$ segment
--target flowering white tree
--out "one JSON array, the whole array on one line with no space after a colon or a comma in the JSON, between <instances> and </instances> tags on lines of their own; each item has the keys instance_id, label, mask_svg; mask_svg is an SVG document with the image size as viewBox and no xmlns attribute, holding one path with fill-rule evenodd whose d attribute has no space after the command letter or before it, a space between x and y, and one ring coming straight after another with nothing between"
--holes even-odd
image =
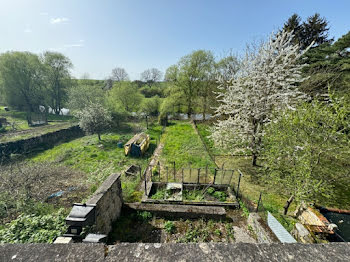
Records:
<instances>
[{"instance_id":1,"label":"flowering white tree","mask_svg":"<svg viewBox=\"0 0 350 262\"><path fill-rule=\"evenodd\" d=\"M101 140L101 134L109 128L112 121L112 118L110 112L103 107L103 106L97 103L91 103L82 110L77 112L76 115L79 119L79 126L86 132L90 134L96 134L98 135L98 139Z\"/></svg>"},{"instance_id":2,"label":"flowering white tree","mask_svg":"<svg viewBox=\"0 0 350 262\"><path fill-rule=\"evenodd\" d=\"M220 84L217 98L221 105L216 108L215 116L219 119L213 128L212 137L216 144L234 153L237 148L251 151L252 157L252 164L256 165L257 157L261 148L261 140L264 133L264 125L270 121L273 110L281 110L286 107L290 107L297 99L304 95L296 89L295 84L304 80L301 74L301 71L305 64L300 64L298 61L305 51L301 52L299 46L292 43L293 37L292 32L282 31L276 34L271 34L268 41L264 42L254 49L247 49L246 56L242 59L240 70L227 81L220 76L218 80Z\"/></svg>"}]
</instances>

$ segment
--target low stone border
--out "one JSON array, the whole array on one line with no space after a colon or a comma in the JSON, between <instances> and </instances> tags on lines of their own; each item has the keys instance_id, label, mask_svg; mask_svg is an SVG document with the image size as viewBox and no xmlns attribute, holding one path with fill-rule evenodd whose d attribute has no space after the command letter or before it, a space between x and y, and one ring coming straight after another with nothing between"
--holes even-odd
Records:
<instances>
[{"instance_id":1,"label":"low stone border","mask_svg":"<svg viewBox=\"0 0 350 262\"><path fill-rule=\"evenodd\" d=\"M12 154L19 154L28 153L33 151L38 148L42 147L47 148L55 144L60 141L79 137L83 136L84 132L80 129L81 128L77 125L71 127L62 129L52 132L30 138L13 141L8 142L0 143L0 159L4 157L8 156Z\"/></svg>"},{"instance_id":2,"label":"low stone border","mask_svg":"<svg viewBox=\"0 0 350 262\"><path fill-rule=\"evenodd\" d=\"M137 211L147 211L152 213L158 216L172 218L181 218L188 219L203 218L219 220L226 218L226 212L223 207L205 206L182 205L168 204L157 204L157 205L141 203L129 203L125 205L126 207Z\"/></svg>"}]
</instances>

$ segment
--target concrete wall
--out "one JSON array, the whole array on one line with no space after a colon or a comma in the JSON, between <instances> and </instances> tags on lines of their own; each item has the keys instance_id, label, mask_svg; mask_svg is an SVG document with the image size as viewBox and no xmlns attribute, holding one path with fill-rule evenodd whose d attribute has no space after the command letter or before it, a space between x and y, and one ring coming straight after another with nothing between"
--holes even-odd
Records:
<instances>
[{"instance_id":1,"label":"concrete wall","mask_svg":"<svg viewBox=\"0 0 350 262\"><path fill-rule=\"evenodd\" d=\"M0 158L7 156L11 154L19 154L28 153L36 149L41 148L47 148L61 141L74 138L79 137L84 135L83 131L81 130L79 126L72 126L72 127L44 134L39 136L33 137L27 139L23 139L15 141L2 143L0 145Z\"/></svg>"},{"instance_id":2,"label":"concrete wall","mask_svg":"<svg viewBox=\"0 0 350 262\"><path fill-rule=\"evenodd\" d=\"M278 243L279 241L275 235L273 233L268 227L262 219L257 213L250 213L247 221L254 231L255 232L258 243Z\"/></svg>"},{"instance_id":3,"label":"concrete wall","mask_svg":"<svg viewBox=\"0 0 350 262\"><path fill-rule=\"evenodd\" d=\"M121 185L120 174L113 174L109 176L86 203L96 205L96 233L108 234L111 231L113 222L120 216L121 209L123 201Z\"/></svg>"},{"instance_id":4,"label":"concrete wall","mask_svg":"<svg viewBox=\"0 0 350 262\"><path fill-rule=\"evenodd\" d=\"M177 243L173 244L147 243L122 243L112 246L104 246L101 244L0 244L0 261L24 261L28 262L35 261L121 261L139 261L143 262L148 261L198 261L202 262L207 261L232 261L243 262L252 261L256 262L261 261L335 261L349 261L350 253L350 243L314 244L284 244L280 243L276 244L261 244L239 243L232 244L222 243L199 243L185 244Z\"/></svg>"}]
</instances>

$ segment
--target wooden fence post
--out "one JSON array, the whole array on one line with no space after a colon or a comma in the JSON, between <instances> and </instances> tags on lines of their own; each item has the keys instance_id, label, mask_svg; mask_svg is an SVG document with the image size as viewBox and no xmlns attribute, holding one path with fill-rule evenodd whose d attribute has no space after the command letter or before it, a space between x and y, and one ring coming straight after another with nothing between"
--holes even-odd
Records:
<instances>
[{"instance_id":1,"label":"wooden fence post","mask_svg":"<svg viewBox=\"0 0 350 262\"><path fill-rule=\"evenodd\" d=\"M182 183L184 183L184 168L182 168Z\"/></svg>"},{"instance_id":2,"label":"wooden fence post","mask_svg":"<svg viewBox=\"0 0 350 262\"><path fill-rule=\"evenodd\" d=\"M173 171L174 175L173 173L174 177L174 182L176 182L176 171L175 160L173 163Z\"/></svg>"},{"instance_id":3,"label":"wooden fence post","mask_svg":"<svg viewBox=\"0 0 350 262\"><path fill-rule=\"evenodd\" d=\"M200 168L198 168L197 182L198 185L200 181Z\"/></svg>"}]
</instances>

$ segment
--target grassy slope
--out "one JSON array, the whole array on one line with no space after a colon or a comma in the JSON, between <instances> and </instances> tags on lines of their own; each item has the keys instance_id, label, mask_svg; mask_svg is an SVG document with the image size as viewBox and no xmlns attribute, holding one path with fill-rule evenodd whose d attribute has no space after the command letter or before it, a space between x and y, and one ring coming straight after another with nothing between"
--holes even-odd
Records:
<instances>
[{"instance_id":1,"label":"grassy slope","mask_svg":"<svg viewBox=\"0 0 350 262\"><path fill-rule=\"evenodd\" d=\"M56 162L82 171L88 174L88 182L91 188L91 192L94 192L98 187L108 176L114 172L121 172L132 164L141 165L143 171L146 167L150 157L156 146L156 141L161 131L161 127L154 123L146 132L150 134L151 138L150 148L142 158L135 158L124 155L124 149L117 146L118 141L126 142L135 134L131 129L126 129L102 135L103 141L99 142L96 135L91 135L76 139L67 143L63 143L39 154L32 159L34 161L47 161ZM132 201L137 200L140 196L140 192L134 192L140 181L139 175L133 178L127 178L122 175L122 184L124 199L126 201Z\"/></svg>"}]
</instances>

